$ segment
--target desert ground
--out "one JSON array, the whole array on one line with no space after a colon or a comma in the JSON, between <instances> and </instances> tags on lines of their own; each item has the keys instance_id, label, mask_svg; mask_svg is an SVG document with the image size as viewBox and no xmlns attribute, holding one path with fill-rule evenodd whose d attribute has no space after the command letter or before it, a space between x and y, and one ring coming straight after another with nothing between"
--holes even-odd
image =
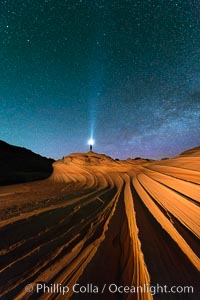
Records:
<instances>
[{"instance_id":1,"label":"desert ground","mask_svg":"<svg viewBox=\"0 0 200 300\"><path fill-rule=\"evenodd\" d=\"M200 266L199 253L200 219L200 147L173 158L157 161L150 161L142 159L115 160L105 155L92 152L71 154L53 163L53 172L48 179L32 182L0 187L0 260L0 299L112 299L136 299L140 300L159 299L190 299L197 300L199 296L198 284ZM111 293L108 288L111 283L117 286L154 286L158 285L177 286L193 286L194 292L188 294L158 293L153 296L151 292L123 293L119 292ZM60 284L69 288L68 293L64 296L60 293L38 293L34 290L37 283L49 285L54 284ZM99 288L99 292L74 293L73 287L76 283L83 287L90 284ZM32 284L34 288L32 292L27 292L26 286ZM105 284L105 290L101 291Z\"/></svg>"}]
</instances>

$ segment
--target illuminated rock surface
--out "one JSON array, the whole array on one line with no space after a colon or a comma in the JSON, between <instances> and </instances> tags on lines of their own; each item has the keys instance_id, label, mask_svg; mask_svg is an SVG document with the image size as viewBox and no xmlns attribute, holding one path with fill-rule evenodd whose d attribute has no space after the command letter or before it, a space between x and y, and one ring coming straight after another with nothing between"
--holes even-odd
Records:
<instances>
[{"instance_id":1,"label":"illuminated rock surface","mask_svg":"<svg viewBox=\"0 0 200 300\"><path fill-rule=\"evenodd\" d=\"M122 161L116 161L109 157L91 152L85 153L72 154L53 164L54 171L47 180L9 186L0 187L0 199L1 221L0 226L1 242L1 256L0 299L140 299L197 299L197 286L200 266L200 262L198 257L200 228L200 210L199 206L200 196L200 149L197 148L184 153L176 158L158 161L147 161L142 159ZM140 286L157 284L170 286L194 286L194 294L160 294L153 296L149 293L110 293L107 287L103 294L86 293L82 294L72 293L72 288L75 282L85 286L89 283L102 289L104 285L108 286L113 283L119 286ZM24 287L29 283L40 283L53 284L67 285L70 289L65 298L60 294L47 294L26 293Z\"/></svg>"}]
</instances>

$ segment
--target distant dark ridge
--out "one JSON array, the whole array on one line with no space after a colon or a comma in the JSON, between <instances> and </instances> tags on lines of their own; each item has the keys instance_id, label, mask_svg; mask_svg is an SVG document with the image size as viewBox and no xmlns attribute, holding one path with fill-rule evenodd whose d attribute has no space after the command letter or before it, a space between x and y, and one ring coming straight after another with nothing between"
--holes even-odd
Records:
<instances>
[{"instance_id":1,"label":"distant dark ridge","mask_svg":"<svg viewBox=\"0 0 200 300\"><path fill-rule=\"evenodd\" d=\"M25 148L11 145L1 140L0 141L0 185L5 185L26 182L37 180L44 179L50 176L53 170L52 164L55 160L43 157Z\"/></svg>"},{"instance_id":2,"label":"distant dark ridge","mask_svg":"<svg viewBox=\"0 0 200 300\"><path fill-rule=\"evenodd\" d=\"M200 146L196 146L198 147L195 147L191 149L185 151L180 154L181 155L192 155L199 154L200 152Z\"/></svg>"}]
</instances>

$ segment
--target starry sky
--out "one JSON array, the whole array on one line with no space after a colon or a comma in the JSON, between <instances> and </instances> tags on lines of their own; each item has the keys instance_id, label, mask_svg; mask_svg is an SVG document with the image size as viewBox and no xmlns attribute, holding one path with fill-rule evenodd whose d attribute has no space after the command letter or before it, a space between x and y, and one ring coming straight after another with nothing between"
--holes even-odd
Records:
<instances>
[{"instance_id":1,"label":"starry sky","mask_svg":"<svg viewBox=\"0 0 200 300\"><path fill-rule=\"evenodd\" d=\"M200 1L195 0L45 0L1 0L0 5L0 139L12 144L26 147L39 154L57 159L72 152L83 152L88 151L87 141L92 135L95 140L94 151L108 154L115 158L144 157L157 159L174 156L185 150L200 145L200 133L199 129L200 119Z\"/></svg>"}]
</instances>

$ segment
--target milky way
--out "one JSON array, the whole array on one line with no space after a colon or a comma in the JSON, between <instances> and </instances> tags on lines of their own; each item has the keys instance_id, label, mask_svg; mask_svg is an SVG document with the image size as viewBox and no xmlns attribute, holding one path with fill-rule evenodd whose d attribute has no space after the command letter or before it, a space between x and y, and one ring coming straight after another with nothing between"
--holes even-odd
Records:
<instances>
[{"instance_id":1,"label":"milky way","mask_svg":"<svg viewBox=\"0 0 200 300\"><path fill-rule=\"evenodd\" d=\"M87 1L23 0L19 1L3 0L0 5L0 139L16 145L23 146L48 157L59 158L71 152L82 152L88 150L87 142L92 130L96 144L94 151L105 153L114 157L123 158L140 156L152 158L171 157L187 149L197 146L200 140L199 126L200 112L200 2L191 0L113 1Z\"/></svg>"}]
</instances>

